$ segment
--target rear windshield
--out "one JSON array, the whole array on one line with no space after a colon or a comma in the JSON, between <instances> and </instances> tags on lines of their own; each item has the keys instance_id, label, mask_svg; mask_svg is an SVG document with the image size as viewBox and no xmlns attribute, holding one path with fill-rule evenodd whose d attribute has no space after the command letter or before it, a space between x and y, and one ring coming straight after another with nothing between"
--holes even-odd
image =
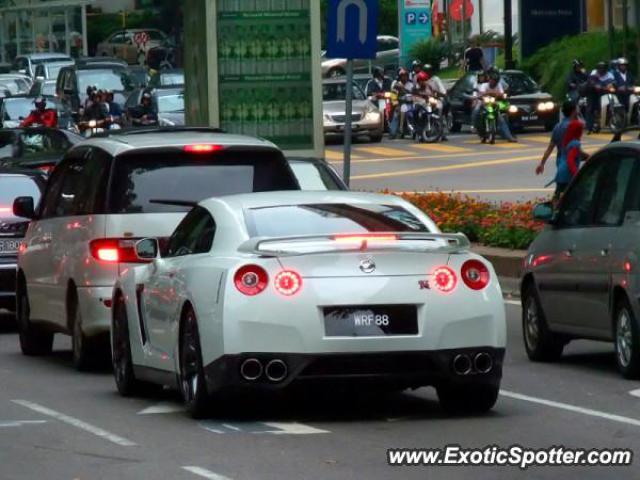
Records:
<instances>
[{"instance_id":1,"label":"rear windshield","mask_svg":"<svg viewBox=\"0 0 640 480\"><path fill-rule=\"evenodd\" d=\"M150 200L172 200L197 202L210 197L244 193L300 189L289 168L286 161L280 152L263 152L249 151L235 152L229 151L220 153L208 154L168 153L141 154L122 156L117 158L113 177L109 211L113 213L152 213L189 211L187 207L151 203Z\"/></svg>"},{"instance_id":2,"label":"rear windshield","mask_svg":"<svg viewBox=\"0 0 640 480\"><path fill-rule=\"evenodd\" d=\"M21 175L2 175L0 178L0 218L13 218L13 202L17 197L26 196L33 197L36 206L41 196L40 190L34 180L29 177Z\"/></svg>"},{"instance_id":3,"label":"rear windshield","mask_svg":"<svg viewBox=\"0 0 640 480\"><path fill-rule=\"evenodd\" d=\"M361 205L339 204L309 204L305 205L280 206L249 209L245 214L248 231L252 237L281 237L307 235L344 234L374 232L429 232L428 227L407 210L397 206L365 204Z\"/></svg>"}]
</instances>

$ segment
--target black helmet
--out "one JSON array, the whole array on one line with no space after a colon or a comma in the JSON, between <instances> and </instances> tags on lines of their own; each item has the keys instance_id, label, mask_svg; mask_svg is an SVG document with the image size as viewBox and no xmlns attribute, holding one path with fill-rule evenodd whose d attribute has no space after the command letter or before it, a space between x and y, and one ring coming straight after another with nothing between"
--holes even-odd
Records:
<instances>
[{"instance_id":1,"label":"black helmet","mask_svg":"<svg viewBox=\"0 0 640 480\"><path fill-rule=\"evenodd\" d=\"M34 100L33 102L36 106L41 105L47 106L46 105L46 99L42 96L37 96Z\"/></svg>"},{"instance_id":2,"label":"black helmet","mask_svg":"<svg viewBox=\"0 0 640 480\"><path fill-rule=\"evenodd\" d=\"M384 69L381 67L377 66L373 68L372 71L374 77L384 77Z\"/></svg>"},{"instance_id":3,"label":"black helmet","mask_svg":"<svg viewBox=\"0 0 640 480\"><path fill-rule=\"evenodd\" d=\"M608 67L607 63L603 61L596 63L596 70L606 70Z\"/></svg>"},{"instance_id":4,"label":"black helmet","mask_svg":"<svg viewBox=\"0 0 640 480\"><path fill-rule=\"evenodd\" d=\"M147 90L145 90L142 95L141 98L141 103L146 99L152 100L152 96L151 93Z\"/></svg>"}]
</instances>

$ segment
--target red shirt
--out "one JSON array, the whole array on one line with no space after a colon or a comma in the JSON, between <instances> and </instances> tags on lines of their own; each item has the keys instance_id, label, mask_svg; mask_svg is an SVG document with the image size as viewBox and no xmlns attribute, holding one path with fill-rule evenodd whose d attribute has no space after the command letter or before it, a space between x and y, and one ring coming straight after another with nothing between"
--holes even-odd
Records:
<instances>
[{"instance_id":1,"label":"red shirt","mask_svg":"<svg viewBox=\"0 0 640 480\"><path fill-rule=\"evenodd\" d=\"M41 125L45 127L53 128L57 128L58 124L58 118L57 111L53 109L46 109L42 112L36 110L32 111L28 117L21 122L20 127L29 127L35 125Z\"/></svg>"}]
</instances>

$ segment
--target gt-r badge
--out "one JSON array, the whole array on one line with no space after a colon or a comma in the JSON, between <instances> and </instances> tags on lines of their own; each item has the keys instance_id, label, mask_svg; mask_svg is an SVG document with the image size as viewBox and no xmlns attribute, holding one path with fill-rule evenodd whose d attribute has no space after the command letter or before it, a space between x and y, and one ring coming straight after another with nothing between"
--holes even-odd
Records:
<instances>
[{"instance_id":1,"label":"gt-r badge","mask_svg":"<svg viewBox=\"0 0 640 480\"><path fill-rule=\"evenodd\" d=\"M359 267L362 272L367 274L372 273L376 270L376 265L374 261L374 260L369 258L369 259L362 260Z\"/></svg>"}]
</instances>

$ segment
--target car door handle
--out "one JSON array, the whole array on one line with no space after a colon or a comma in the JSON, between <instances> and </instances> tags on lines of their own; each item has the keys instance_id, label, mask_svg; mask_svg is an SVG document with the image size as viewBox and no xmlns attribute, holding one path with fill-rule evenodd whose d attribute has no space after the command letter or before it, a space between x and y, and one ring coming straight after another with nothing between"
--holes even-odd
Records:
<instances>
[{"instance_id":1,"label":"car door handle","mask_svg":"<svg viewBox=\"0 0 640 480\"><path fill-rule=\"evenodd\" d=\"M610 248L603 248L600 253L602 257L604 257L609 256L610 252Z\"/></svg>"}]
</instances>

